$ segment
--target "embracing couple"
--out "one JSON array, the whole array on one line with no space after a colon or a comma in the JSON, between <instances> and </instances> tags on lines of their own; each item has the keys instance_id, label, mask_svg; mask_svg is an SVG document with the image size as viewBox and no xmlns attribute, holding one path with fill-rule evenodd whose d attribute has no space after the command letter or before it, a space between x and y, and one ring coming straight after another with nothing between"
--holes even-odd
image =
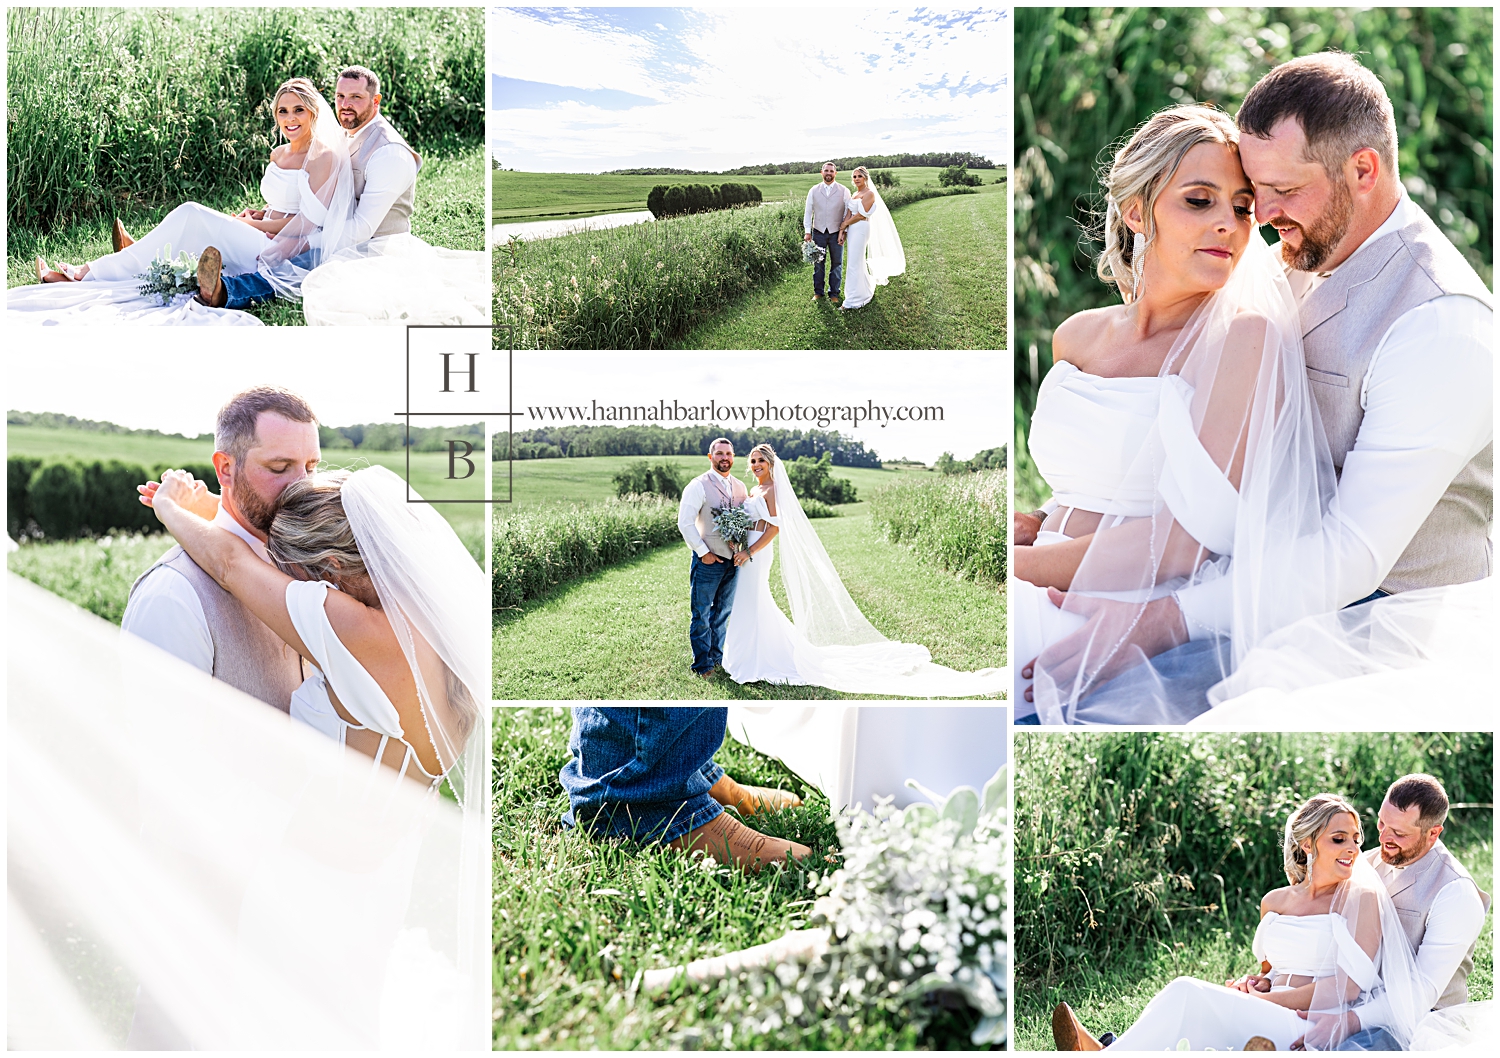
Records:
<instances>
[{"instance_id":1,"label":"embracing couple","mask_svg":"<svg viewBox=\"0 0 1500 1058\"><path fill-rule=\"evenodd\" d=\"M1243 690L1250 671L1299 687L1418 662L1423 651L1370 631L1395 626L1407 615L1480 600L1491 571L1493 314L1491 291L1398 180L1396 127L1391 103L1379 80L1347 54L1327 53L1287 61L1250 90L1235 120L1207 106L1176 106L1152 116L1117 153L1103 180L1107 204L1099 278L1118 287L1125 304L1076 314L1054 331L1054 364L1039 389L1028 445L1053 495L1045 508L1013 517L1011 613L1020 670L1016 719L1023 723L1182 723ZM1256 225L1272 225L1280 234L1280 260L1257 234Z\"/></svg>"},{"instance_id":2,"label":"embracing couple","mask_svg":"<svg viewBox=\"0 0 1500 1058\"><path fill-rule=\"evenodd\" d=\"M278 134L259 186L264 206L229 215L192 202L179 205L154 229L134 239L116 219L111 236L115 252L82 265L35 263L40 286L12 290L8 307L16 314L43 313L54 319L89 312L89 321L121 318L146 322L257 323L243 310L280 298L302 302L308 323L365 324L400 318L404 322L478 322L455 301L455 286L472 302L474 255L434 248L409 233L421 157L380 112L380 78L364 66L349 66L337 77L332 108L312 80L290 78L277 89L271 108ZM175 296L161 303L143 293L141 282L155 261L185 253L196 258L196 294Z\"/></svg>"},{"instance_id":3,"label":"embracing couple","mask_svg":"<svg viewBox=\"0 0 1500 1058\"><path fill-rule=\"evenodd\" d=\"M847 290L840 307L854 310L872 301L875 286L887 284L891 276L905 273L905 254L891 215L864 166L857 167L852 173L853 191L837 182L837 168L833 162L823 164L820 182L807 192L804 211L804 239L814 262L813 282L815 302L825 297L825 257L828 263L827 296L832 302L840 302L840 286L845 272L842 259L847 251Z\"/></svg>"},{"instance_id":4,"label":"embracing couple","mask_svg":"<svg viewBox=\"0 0 1500 1058\"><path fill-rule=\"evenodd\" d=\"M430 505L409 502L407 484L385 467L321 473L318 422L305 400L284 389L262 387L239 393L219 411L213 460L220 490L218 497L184 471L169 471L138 490L177 544L132 585L121 627L400 775L434 789L445 782L468 808L463 779L475 764L487 693L488 649L482 618L486 578L445 520Z\"/></svg>"},{"instance_id":5,"label":"embracing couple","mask_svg":"<svg viewBox=\"0 0 1500 1058\"><path fill-rule=\"evenodd\" d=\"M1009 687L1009 671L1000 667L962 673L933 663L926 646L889 641L868 621L849 594L793 490L786 467L770 444L758 444L750 452L751 488L733 476L734 444L722 436L708 446L709 470L687 484L681 495L677 527L692 552L690 570L692 672L707 680L719 666L739 684L757 682L824 687L845 692L920 697L960 697L1001 694ZM769 584L774 545L781 545L779 568L792 616L788 618L776 604ZM723 515L735 511L750 525L741 543L725 539Z\"/></svg>"},{"instance_id":6,"label":"embracing couple","mask_svg":"<svg viewBox=\"0 0 1500 1058\"><path fill-rule=\"evenodd\" d=\"M1053 1011L1053 1033L1058 1050L1324 1050L1412 1050L1468 1041L1478 1010L1468 1004L1467 980L1490 900L1440 839L1450 803L1439 779L1415 773L1392 782L1377 815L1379 846L1364 852L1359 810L1338 794L1318 794L1297 809L1286 822L1283 843L1284 867L1289 886L1266 893L1251 950L1260 962L1259 971L1221 985L1179 977L1156 995L1129 1030L1093 1036L1065 1002Z\"/></svg>"}]
</instances>

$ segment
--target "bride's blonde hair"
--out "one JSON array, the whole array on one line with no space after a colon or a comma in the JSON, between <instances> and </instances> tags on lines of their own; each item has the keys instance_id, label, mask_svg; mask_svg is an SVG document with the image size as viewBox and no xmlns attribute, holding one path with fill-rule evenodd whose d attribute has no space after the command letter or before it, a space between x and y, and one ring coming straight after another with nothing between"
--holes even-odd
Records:
<instances>
[{"instance_id":1,"label":"bride's blonde hair","mask_svg":"<svg viewBox=\"0 0 1500 1058\"><path fill-rule=\"evenodd\" d=\"M1283 842L1284 868L1287 878L1292 885L1298 885L1307 880L1314 857L1302 848L1303 842L1311 840L1314 844L1333 818L1341 813L1353 815L1356 843L1362 844L1362 827L1357 810L1344 798L1338 795L1325 793L1314 796L1293 812L1286 822Z\"/></svg>"},{"instance_id":2,"label":"bride's blonde hair","mask_svg":"<svg viewBox=\"0 0 1500 1058\"><path fill-rule=\"evenodd\" d=\"M1219 143L1238 151L1239 133L1234 121L1225 113L1205 105L1178 105L1155 113L1115 152L1110 166L1098 177L1106 195L1106 210L1101 234L1105 246L1097 261L1097 273L1102 282L1115 284L1128 304L1137 294L1137 261L1135 257L1134 234L1124 220L1124 212L1135 202L1139 202L1144 223L1145 250L1155 241L1154 206L1160 193L1189 150L1202 143Z\"/></svg>"},{"instance_id":3,"label":"bride's blonde hair","mask_svg":"<svg viewBox=\"0 0 1500 1058\"><path fill-rule=\"evenodd\" d=\"M747 455L747 467L748 469L749 460L758 452L764 455L772 466L773 468L777 461L777 455L771 445L767 443L761 443L754 446ZM751 479L754 480L754 475L751 471Z\"/></svg>"},{"instance_id":4,"label":"bride's blonde hair","mask_svg":"<svg viewBox=\"0 0 1500 1058\"><path fill-rule=\"evenodd\" d=\"M296 96L311 109L315 117L319 111L319 103L326 103L321 94L310 79L303 77L296 77L287 80L279 87L271 98L272 119L274 123L276 107L281 96L289 93ZM277 127L279 136L280 130L278 122Z\"/></svg>"},{"instance_id":5,"label":"bride's blonde hair","mask_svg":"<svg viewBox=\"0 0 1500 1058\"><path fill-rule=\"evenodd\" d=\"M366 575L365 563L343 505L342 488L351 474L344 469L315 474L287 486L279 496L268 534L267 551L274 564L284 572L300 579L326 580L336 584L344 578L358 578Z\"/></svg>"}]
</instances>

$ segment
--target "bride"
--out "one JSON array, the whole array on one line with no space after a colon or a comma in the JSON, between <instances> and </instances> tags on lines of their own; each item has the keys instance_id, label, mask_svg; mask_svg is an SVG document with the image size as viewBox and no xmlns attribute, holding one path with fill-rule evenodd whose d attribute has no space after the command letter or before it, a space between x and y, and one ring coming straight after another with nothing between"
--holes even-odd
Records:
<instances>
[{"instance_id":1,"label":"bride","mask_svg":"<svg viewBox=\"0 0 1500 1058\"><path fill-rule=\"evenodd\" d=\"M1255 233L1252 190L1238 159L1238 130L1227 114L1202 106L1177 106L1153 115L1119 151L1103 181L1108 203L1099 276L1120 288L1125 304L1078 313L1057 327L1053 366L1040 387L1030 438L1032 456L1054 494L1035 540L1012 551L1011 619L1023 668L1018 681L1018 720L1034 709L1041 723L1182 723L1208 707L1207 693L1266 635L1305 616L1336 610L1336 561L1319 529L1334 508L1334 470L1306 377L1296 302L1273 252ZM1191 644L1205 662L1183 679L1167 660L1154 665L1124 642L1145 604L1185 587L1221 580L1236 602L1232 637ZM1139 689L1127 709L1087 701L1101 683L1128 668ZM1128 602L1117 624L1093 626L1084 643L1071 641L1099 599ZM1298 569L1316 571L1293 579L1281 575L1295 555Z\"/></svg>"},{"instance_id":2,"label":"bride","mask_svg":"<svg viewBox=\"0 0 1500 1058\"><path fill-rule=\"evenodd\" d=\"M291 717L411 779L435 788L445 781L463 803L463 762L486 695L482 628L469 627L463 600L483 596L483 575L444 519L430 507L406 502L406 484L387 468L375 466L354 472L328 471L289 485L279 496L266 548L275 565L261 561L241 539L211 523L218 502L183 471L167 471L154 494L143 499L191 559L316 669L292 695Z\"/></svg>"},{"instance_id":3,"label":"bride","mask_svg":"<svg viewBox=\"0 0 1500 1058\"><path fill-rule=\"evenodd\" d=\"M1271 968L1259 987L1238 981L1224 987L1188 977L1176 978L1152 999L1135 1023L1109 1046L1122 1050L1361 1049L1359 1042L1384 1029L1403 1050L1411 1045L1421 1014L1414 954L1384 884L1359 853L1362 836L1358 812L1343 797L1321 793L1300 806L1285 823L1284 869L1290 885L1267 893L1261 903L1261 920L1251 945L1255 955ZM1052 1016L1058 1050L1100 1049L1065 1003Z\"/></svg>"},{"instance_id":4,"label":"bride","mask_svg":"<svg viewBox=\"0 0 1500 1058\"><path fill-rule=\"evenodd\" d=\"M846 271L844 309L855 309L867 304L873 299L875 286L887 284L891 276L903 274L905 270L904 250L889 211L872 183L867 169L860 165L852 174L855 191L851 206L841 226L840 242L846 244Z\"/></svg>"},{"instance_id":5,"label":"bride","mask_svg":"<svg viewBox=\"0 0 1500 1058\"><path fill-rule=\"evenodd\" d=\"M872 626L850 597L791 486L785 466L769 444L759 444L750 451L749 464L756 483L743 508L756 523L744 548L735 555L737 585L725 635L722 667L737 683L766 682L824 687L844 692L921 697L959 697L1002 694L1009 686L1009 670L1000 667L962 673L933 663L927 647L890 641ZM789 620L771 596L770 572L775 542L781 542L780 570L793 620Z\"/></svg>"},{"instance_id":6,"label":"bride","mask_svg":"<svg viewBox=\"0 0 1500 1058\"><path fill-rule=\"evenodd\" d=\"M291 78L276 90L274 119L283 141L272 152L259 186L267 208L228 215L195 203L180 204L152 230L134 241L116 220L113 253L76 267L62 262L54 267L37 258L38 287L12 289L8 306L14 311L111 310L114 317L187 322L191 319L255 323L247 314L214 311L197 299L179 296L167 307L141 295L139 276L163 253L174 258L184 251L196 257L212 246L220 253L225 274L261 273L280 297L298 299L303 281L318 264L345 249L351 237L355 193L347 139L331 108L308 78Z\"/></svg>"}]
</instances>

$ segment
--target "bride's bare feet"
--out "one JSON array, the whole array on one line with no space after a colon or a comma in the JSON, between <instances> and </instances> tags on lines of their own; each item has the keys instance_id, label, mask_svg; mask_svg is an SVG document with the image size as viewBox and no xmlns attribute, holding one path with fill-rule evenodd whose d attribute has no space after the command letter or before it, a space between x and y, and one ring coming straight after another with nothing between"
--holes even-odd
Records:
<instances>
[{"instance_id":1,"label":"bride's bare feet","mask_svg":"<svg viewBox=\"0 0 1500 1058\"><path fill-rule=\"evenodd\" d=\"M748 816L767 811L776 811L802 805L801 799L788 791L759 787L741 785L725 773L707 793L721 805L735 807L741 815Z\"/></svg>"},{"instance_id":2,"label":"bride's bare feet","mask_svg":"<svg viewBox=\"0 0 1500 1058\"><path fill-rule=\"evenodd\" d=\"M39 255L36 259L36 271L38 282L45 283L74 282L82 279L89 269L87 265L76 267L60 262L58 269L52 269Z\"/></svg>"},{"instance_id":3,"label":"bride's bare feet","mask_svg":"<svg viewBox=\"0 0 1500 1058\"><path fill-rule=\"evenodd\" d=\"M720 862L733 862L746 871L757 872L770 863L785 863L789 858L800 859L811 854L810 849L797 843L761 834L743 825L726 813L721 813L708 823L672 841L668 847L689 852L700 849Z\"/></svg>"}]
</instances>

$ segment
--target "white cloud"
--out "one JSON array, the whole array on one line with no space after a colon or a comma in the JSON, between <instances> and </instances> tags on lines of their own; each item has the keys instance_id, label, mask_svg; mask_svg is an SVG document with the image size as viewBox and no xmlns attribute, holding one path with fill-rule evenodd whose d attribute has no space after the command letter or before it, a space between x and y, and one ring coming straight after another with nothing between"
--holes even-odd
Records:
<instances>
[{"instance_id":1,"label":"white cloud","mask_svg":"<svg viewBox=\"0 0 1500 1058\"><path fill-rule=\"evenodd\" d=\"M509 167L534 171L596 171L642 164L715 169L758 163L882 151L969 150L1008 163L1010 135L1010 19L998 10L981 12L959 24L940 17L914 21L914 12L877 12L856 8L691 10L678 30L646 34L585 18L570 22L544 21L510 9L492 14L491 71L503 76L574 87L615 89L663 101L660 105L608 111L578 103L491 113L490 132L496 155Z\"/></svg>"}]
</instances>

